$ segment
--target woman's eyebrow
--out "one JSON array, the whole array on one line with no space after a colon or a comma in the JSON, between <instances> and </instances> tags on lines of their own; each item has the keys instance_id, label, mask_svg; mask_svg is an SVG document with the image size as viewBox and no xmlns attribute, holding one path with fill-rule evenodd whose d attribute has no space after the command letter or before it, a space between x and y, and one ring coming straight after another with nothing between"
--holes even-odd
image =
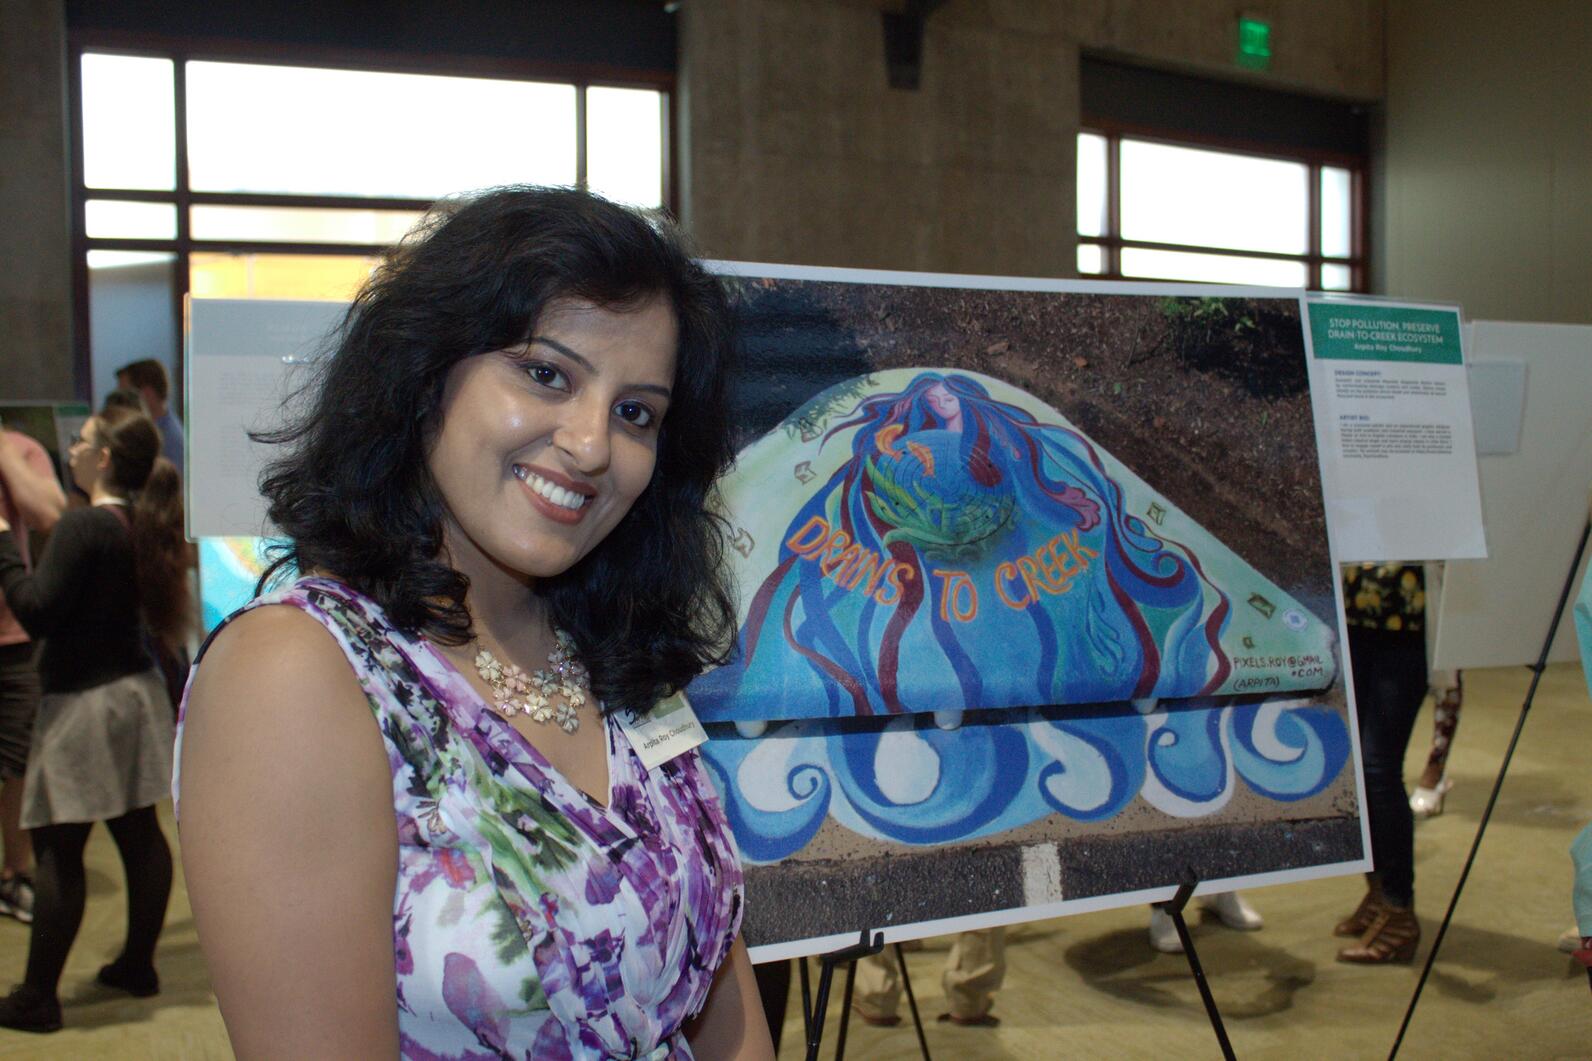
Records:
<instances>
[{"instance_id":1,"label":"woman's eyebrow","mask_svg":"<svg viewBox=\"0 0 1592 1061\"><path fill-rule=\"evenodd\" d=\"M543 344L553 349L576 363L589 373L597 375L597 368L587 359L557 340L543 336L535 336L530 341L530 345ZM656 384L635 384L633 389L657 394L667 400L673 395L668 387Z\"/></svg>"}]
</instances>

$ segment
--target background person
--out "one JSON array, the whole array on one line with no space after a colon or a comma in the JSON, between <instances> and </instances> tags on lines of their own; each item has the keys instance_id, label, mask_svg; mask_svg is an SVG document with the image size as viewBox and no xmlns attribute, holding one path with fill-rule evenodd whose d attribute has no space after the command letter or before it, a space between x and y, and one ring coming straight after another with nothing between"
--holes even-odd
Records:
<instances>
[{"instance_id":1,"label":"background person","mask_svg":"<svg viewBox=\"0 0 1592 1061\"><path fill-rule=\"evenodd\" d=\"M133 390L140 395L162 438L162 455L173 464L181 475L184 470L184 434L181 424L168 407L170 387L169 375L163 363L154 359L145 359L130 363L117 370L116 377L118 388Z\"/></svg>"},{"instance_id":2,"label":"background person","mask_svg":"<svg viewBox=\"0 0 1592 1061\"><path fill-rule=\"evenodd\" d=\"M1006 968L1004 926L958 933L948 954L941 980L949 1009L937 1019L967 1026L992 1027L1000 1023L993 1014L994 994L1003 981ZM903 985L894 945L888 945L881 951L858 960L853 996L853 1008L866 1023L878 1026L894 1026L900 1022L899 1008Z\"/></svg>"},{"instance_id":3,"label":"background person","mask_svg":"<svg viewBox=\"0 0 1592 1061\"><path fill-rule=\"evenodd\" d=\"M0 856L0 913L30 923L33 916L32 846L29 835L20 825L24 775L29 742L40 695L39 682L34 663L36 645L12 613L0 591ZM0 428L0 519L14 528L17 551L24 570L31 570L29 531L47 532L56 524L65 506L65 499L47 450L26 434Z\"/></svg>"},{"instance_id":4,"label":"background person","mask_svg":"<svg viewBox=\"0 0 1592 1061\"><path fill-rule=\"evenodd\" d=\"M190 663L192 645L186 641L174 642L164 638L150 636L149 650L164 681L174 712L183 694ZM99 415L106 418L114 409L123 409L150 416L146 403L139 391L124 386L110 392L103 401ZM195 598L194 613L198 614L197 559L196 547L190 545L188 553L188 565L192 571L190 582L190 594ZM182 448L180 444L176 449L177 457L182 457ZM163 434L163 453L169 450ZM159 368L163 379L164 371L156 362L149 362ZM181 470L181 463L174 466ZM176 427L180 439L180 427Z\"/></svg>"},{"instance_id":5,"label":"background person","mask_svg":"<svg viewBox=\"0 0 1592 1061\"><path fill-rule=\"evenodd\" d=\"M149 416L149 410L141 394L136 390L126 387L119 387L107 394L103 401L99 415L105 416L113 409L119 408Z\"/></svg>"},{"instance_id":6,"label":"background person","mask_svg":"<svg viewBox=\"0 0 1592 1061\"><path fill-rule=\"evenodd\" d=\"M285 559L310 576L256 602L222 626L195 668L182 724L179 803L185 870L199 936L238 1056L457 1056L482 1051L533 1057L772 1058L772 1047L739 928L743 899L740 867L723 809L694 750L647 768L621 728L622 711L646 712L727 651L735 620L722 566L723 524L706 509L712 483L732 458L724 387L731 346L729 309L719 283L687 258L667 228L583 192L503 188L433 215L424 233L400 246L356 298L302 420L277 438L293 447L264 479L272 521L293 540Z\"/></svg>"},{"instance_id":7,"label":"background person","mask_svg":"<svg viewBox=\"0 0 1592 1061\"><path fill-rule=\"evenodd\" d=\"M1425 639L1426 603L1421 565L1357 564L1342 569L1351 666L1365 782L1366 805L1375 871L1367 875L1368 891L1354 912L1334 927L1335 936L1358 937L1358 942L1339 950L1338 961L1365 964L1412 961L1419 942L1420 927L1413 910L1414 862L1413 817L1403 779L1404 761L1413 726L1429 685Z\"/></svg>"},{"instance_id":8,"label":"background person","mask_svg":"<svg viewBox=\"0 0 1592 1061\"><path fill-rule=\"evenodd\" d=\"M1414 818L1423 819L1442 814L1446 795L1454 786L1447 774L1447 766L1463 702L1463 673L1459 670L1434 670L1430 674L1428 683L1433 701L1433 736L1427 762L1409 798ZM1426 624L1426 644L1428 660L1435 658L1436 615L1439 609L1446 564L1429 562L1424 568L1427 609L1433 619Z\"/></svg>"},{"instance_id":9,"label":"background person","mask_svg":"<svg viewBox=\"0 0 1592 1061\"><path fill-rule=\"evenodd\" d=\"M1429 688L1434 701L1432 742L1426 765L1410 797L1411 810L1415 817L1421 819L1438 816L1442 813L1446 795L1453 787L1453 782L1447 775L1447 765L1463 702L1463 675L1460 670L1432 671Z\"/></svg>"},{"instance_id":10,"label":"background person","mask_svg":"<svg viewBox=\"0 0 1592 1061\"><path fill-rule=\"evenodd\" d=\"M154 808L165 795L172 763L172 711L162 682L146 650L145 623L162 637L181 637L191 621L179 475L159 453L159 434L148 418L120 410L103 419L91 418L70 450L70 473L91 504L63 513L34 572L26 570L9 523L0 523L0 589L28 633L45 641L38 662L43 692L28 756L21 822L31 830L37 864L37 894L24 982L0 1002L0 1026L35 1032L51 1032L61 1027L58 981L82 919L85 900L83 848L95 821L107 822L124 866L128 890L128 931L122 953L99 971L98 982L143 997L159 991L153 960L171 886L172 860Z\"/></svg>"}]
</instances>

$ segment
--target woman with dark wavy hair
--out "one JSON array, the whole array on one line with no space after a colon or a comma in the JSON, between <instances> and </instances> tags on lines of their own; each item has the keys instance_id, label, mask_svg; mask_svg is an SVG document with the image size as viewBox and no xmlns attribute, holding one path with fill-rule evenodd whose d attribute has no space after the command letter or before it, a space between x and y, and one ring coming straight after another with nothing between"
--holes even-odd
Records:
<instances>
[{"instance_id":1,"label":"woman with dark wavy hair","mask_svg":"<svg viewBox=\"0 0 1592 1061\"><path fill-rule=\"evenodd\" d=\"M772 1057L740 927L743 879L725 816L694 750L658 761L637 733L692 677L727 653L734 617L721 566L722 524L709 508L710 485L731 461L724 381L733 338L721 285L687 257L670 229L586 193L510 187L441 209L385 262L354 301L294 423L267 439L288 448L262 481L273 523L291 540L280 560L304 577L255 601L217 630L190 681L179 750L184 864L200 938L237 1055L594 1058Z\"/></svg>"},{"instance_id":2,"label":"woman with dark wavy hair","mask_svg":"<svg viewBox=\"0 0 1592 1061\"><path fill-rule=\"evenodd\" d=\"M160 435L148 417L124 408L89 420L69 451L71 476L91 504L67 511L56 525L35 571L26 571L9 526L0 519L0 587L9 606L31 636L44 641L37 663L43 692L27 758L21 824L30 830L37 864L34 915L24 982L0 1002L0 1026L35 1032L55 1032L63 1023L57 985L83 916L86 891L83 852L94 823L106 821L123 863L128 887L128 929L122 953L98 972L99 983L142 997L159 992L153 954L163 923L172 880L171 856L154 807L166 794L172 763L172 710L164 682L148 650L150 635L171 644L184 641L192 621L179 473L160 453Z\"/></svg>"}]
</instances>

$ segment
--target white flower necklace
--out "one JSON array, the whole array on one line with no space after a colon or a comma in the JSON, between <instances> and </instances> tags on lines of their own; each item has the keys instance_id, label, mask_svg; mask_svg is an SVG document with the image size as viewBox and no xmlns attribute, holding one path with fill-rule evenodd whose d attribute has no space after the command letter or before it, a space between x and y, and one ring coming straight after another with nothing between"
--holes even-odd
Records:
<instances>
[{"instance_id":1,"label":"white flower necklace","mask_svg":"<svg viewBox=\"0 0 1592 1061\"><path fill-rule=\"evenodd\" d=\"M554 628L555 646L548 656L549 669L527 674L517 665L506 665L478 641L474 664L478 673L492 688L495 710L507 719L523 713L538 723L555 722L567 733L575 733L580 723L578 712L590 694L589 673L576 657L574 641L564 631Z\"/></svg>"}]
</instances>

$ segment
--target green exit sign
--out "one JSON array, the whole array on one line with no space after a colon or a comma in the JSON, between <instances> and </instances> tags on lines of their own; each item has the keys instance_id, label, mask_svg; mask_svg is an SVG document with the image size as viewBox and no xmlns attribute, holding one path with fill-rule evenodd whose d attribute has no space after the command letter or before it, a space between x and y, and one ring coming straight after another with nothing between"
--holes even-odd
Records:
<instances>
[{"instance_id":1,"label":"green exit sign","mask_svg":"<svg viewBox=\"0 0 1592 1061\"><path fill-rule=\"evenodd\" d=\"M1268 69L1272 55L1271 42L1271 28L1268 22L1257 19L1240 16L1238 20L1238 40L1237 65L1248 69L1261 70Z\"/></svg>"}]
</instances>

